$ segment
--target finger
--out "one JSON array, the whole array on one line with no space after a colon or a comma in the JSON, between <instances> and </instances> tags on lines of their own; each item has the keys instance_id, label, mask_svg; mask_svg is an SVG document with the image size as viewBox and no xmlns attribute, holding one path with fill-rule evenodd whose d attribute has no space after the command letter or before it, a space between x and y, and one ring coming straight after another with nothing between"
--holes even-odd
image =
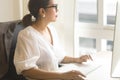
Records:
<instances>
[{"instance_id":1,"label":"finger","mask_svg":"<svg viewBox=\"0 0 120 80\"><path fill-rule=\"evenodd\" d=\"M82 62L87 62L87 59L82 59Z\"/></svg>"},{"instance_id":2,"label":"finger","mask_svg":"<svg viewBox=\"0 0 120 80\"><path fill-rule=\"evenodd\" d=\"M86 77L84 74L79 71L73 70L71 71L74 72L78 75L81 75L82 77Z\"/></svg>"},{"instance_id":3,"label":"finger","mask_svg":"<svg viewBox=\"0 0 120 80\"><path fill-rule=\"evenodd\" d=\"M80 75L79 74L80 80L87 80L87 78Z\"/></svg>"},{"instance_id":4,"label":"finger","mask_svg":"<svg viewBox=\"0 0 120 80\"><path fill-rule=\"evenodd\" d=\"M89 56L88 55L85 55L81 56L81 59L89 59Z\"/></svg>"},{"instance_id":5,"label":"finger","mask_svg":"<svg viewBox=\"0 0 120 80\"><path fill-rule=\"evenodd\" d=\"M91 56L92 55L87 55L83 58L93 60Z\"/></svg>"},{"instance_id":6,"label":"finger","mask_svg":"<svg viewBox=\"0 0 120 80\"><path fill-rule=\"evenodd\" d=\"M81 58L84 60L90 59L88 55L85 55Z\"/></svg>"},{"instance_id":7,"label":"finger","mask_svg":"<svg viewBox=\"0 0 120 80\"><path fill-rule=\"evenodd\" d=\"M81 76L77 75L79 76L74 77L74 79L72 80L85 80L85 78Z\"/></svg>"},{"instance_id":8,"label":"finger","mask_svg":"<svg viewBox=\"0 0 120 80\"><path fill-rule=\"evenodd\" d=\"M84 74L80 73L80 74L82 77L86 77Z\"/></svg>"},{"instance_id":9,"label":"finger","mask_svg":"<svg viewBox=\"0 0 120 80\"><path fill-rule=\"evenodd\" d=\"M86 77L84 74L78 71L76 72L78 72L80 76L85 77Z\"/></svg>"}]
</instances>

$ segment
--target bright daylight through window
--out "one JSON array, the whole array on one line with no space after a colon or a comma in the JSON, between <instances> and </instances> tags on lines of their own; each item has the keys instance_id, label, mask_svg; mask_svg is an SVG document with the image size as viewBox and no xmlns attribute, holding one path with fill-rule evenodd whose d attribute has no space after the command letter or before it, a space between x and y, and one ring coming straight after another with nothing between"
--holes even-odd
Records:
<instances>
[{"instance_id":1,"label":"bright daylight through window","mask_svg":"<svg viewBox=\"0 0 120 80\"><path fill-rule=\"evenodd\" d=\"M76 0L75 18L75 45L76 49L75 50L76 52L80 52L78 51L84 48L91 49L99 51L105 50L108 51L112 51L113 43L113 38L115 22L116 14L116 6L117 0ZM79 47L79 48L76 47L80 46ZM91 46L88 46L89 45Z\"/></svg>"}]
</instances>

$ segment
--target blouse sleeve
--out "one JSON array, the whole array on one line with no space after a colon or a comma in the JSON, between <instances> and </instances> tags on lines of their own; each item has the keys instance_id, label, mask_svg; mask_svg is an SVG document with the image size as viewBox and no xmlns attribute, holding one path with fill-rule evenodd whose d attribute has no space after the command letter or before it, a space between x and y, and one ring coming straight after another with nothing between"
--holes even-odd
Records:
<instances>
[{"instance_id":1,"label":"blouse sleeve","mask_svg":"<svg viewBox=\"0 0 120 80\"><path fill-rule=\"evenodd\" d=\"M20 73L24 70L27 70L34 67L34 68L38 68L36 64L37 61L40 55L40 51L39 51L37 42L33 35L30 33L24 32L20 32L18 36L16 47L15 51L14 60L15 67L18 74L22 74Z\"/></svg>"}]
</instances>

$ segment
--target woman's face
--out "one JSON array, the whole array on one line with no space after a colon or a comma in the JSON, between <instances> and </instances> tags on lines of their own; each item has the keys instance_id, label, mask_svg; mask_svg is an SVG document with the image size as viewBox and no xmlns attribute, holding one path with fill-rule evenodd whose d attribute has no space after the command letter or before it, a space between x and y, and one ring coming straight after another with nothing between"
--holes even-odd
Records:
<instances>
[{"instance_id":1,"label":"woman's face","mask_svg":"<svg viewBox=\"0 0 120 80\"><path fill-rule=\"evenodd\" d=\"M56 21L57 15L57 10L58 12L57 8L57 4L53 1L55 0L50 0L49 5L47 6L45 15L47 20L50 20L48 21L52 22Z\"/></svg>"}]
</instances>

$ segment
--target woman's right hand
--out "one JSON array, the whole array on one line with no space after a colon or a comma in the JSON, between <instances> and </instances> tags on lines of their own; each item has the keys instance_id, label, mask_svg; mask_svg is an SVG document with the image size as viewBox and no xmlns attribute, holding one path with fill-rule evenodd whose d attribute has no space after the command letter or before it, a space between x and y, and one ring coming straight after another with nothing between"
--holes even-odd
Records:
<instances>
[{"instance_id":1,"label":"woman's right hand","mask_svg":"<svg viewBox=\"0 0 120 80\"><path fill-rule=\"evenodd\" d=\"M80 72L75 70L71 70L73 71L69 71L62 74L62 76L63 80L86 80L83 78L86 78L86 76Z\"/></svg>"}]
</instances>

